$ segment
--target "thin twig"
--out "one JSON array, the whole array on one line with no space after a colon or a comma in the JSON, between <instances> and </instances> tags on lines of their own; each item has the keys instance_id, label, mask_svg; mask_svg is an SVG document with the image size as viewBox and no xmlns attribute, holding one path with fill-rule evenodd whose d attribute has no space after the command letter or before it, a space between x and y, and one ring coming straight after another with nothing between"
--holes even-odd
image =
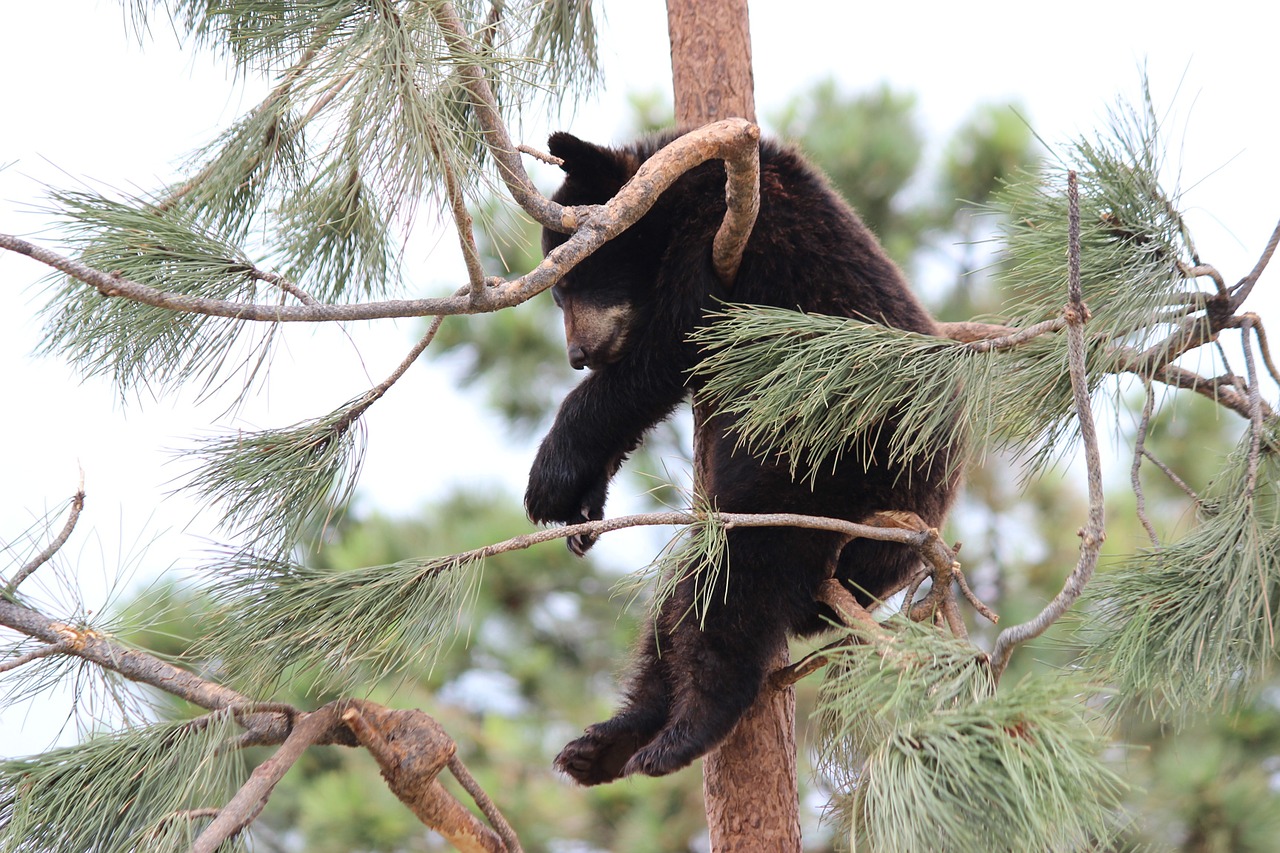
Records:
<instances>
[{"instance_id":1,"label":"thin twig","mask_svg":"<svg viewBox=\"0 0 1280 853\"><path fill-rule=\"evenodd\" d=\"M966 348L979 353L1009 349L1047 333L1059 331L1066 326L1066 319L1059 317L1038 323L1024 329L1013 331L998 337L977 339L965 343Z\"/></svg>"},{"instance_id":2,"label":"thin twig","mask_svg":"<svg viewBox=\"0 0 1280 853\"><path fill-rule=\"evenodd\" d=\"M1145 394L1143 413L1137 432L1131 469L1131 483L1135 494L1137 515L1155 548L1159 549L1161 544L1153 525L1146 513L1145 495L1142 486L1140 476L1141 463L1145 449L1145 441L1149 428L1154 406L1154 394L1150 381L1144 382Z\"/></svg>"},{"instance_id":3,"label":"thin twig","mask_svg":"<svg viewBox=\"0 0 1280 853\"><path fill-rule=\"evenodd\" d=\"M1184 481L1167 465L1151 453L1149 449L1143 448L1143 456L1154 464L1182 491L1196 503L1200 503L1200 498L1192 488Z\"/></svg>"},{"instance_id":4,"label":"thin twig","mask_svg":"<svg viewBox=\"0 0 1280 853\"><path fill-rule=\"evenodd\" d=\"M1247 298L1269 262L1280 241L1280 222L1278 222L1262 254L1252 271L1239 282L1232 290L1230 305L1231 312L1234 313Z\"/></svg>"},{"instance_id":5,"label":"thin twig","mask_svg":"<svg viewBox=\"0 0 1280 853\"><path fill-rule=\"evenodd\" d=\"M73 641L68 640L44 646L28 653L4 662L0 664L0 673L8 672L16 669L27 663L52 655L68 653L73 649Z\"/></svg>"},{"instance_id":6,"label":"thin twig","mask_svg":"<svg viewBox=\"0 0 1280 853\"><path fill-rule=\"evenodd\" d=\"M1242 343L1246 364L1250 410L1250 450L1248 460L1246 489L1244 499L1249 500L1255 491L1259 466L1262 434L1263 428L1262 422L1261 395L1252 346L1249 339L1253 326L1252 318L1245 316L1242 323Z\"/></svg>"},{"instance_id":7,"label":"thin twig","mask_svg":"<svg viewBox=\"0 0 1280 853\"><path fill-rule=\"evenodd\" d=\"M866 641L856 635L852 634L810 653L797 662L775 670L769 675L768 684L771 689L778 690L791 686L827 665L831 659L831 653L847 646L851 643L861 643Z\"/></svg>"},{"instance_id":8,"label":"thin twig","mask_svg":"<svg viewBox=\"0 0 1280 853\"><path fill-rule=\"evenodd\" d=\"M564 165L564 159L524 144L516 145L518 151L547 164L559 167Z\"/></svg>"},{"instance_id":9,"label":"thin twig","mask_svg":"<svg viewBox=\"0 0 1280 853\"><path fill-rule=\"evenodd\" d=\"M971 589L963 572L958 565L953 570L956 581L966 599L977 612L993 624L998 624L999 616L977 597Z\"/></svg>"},{"instance_id":10,"label":"thin twig","mask_svg":"<svg viewBox=\"0 0 1280 853\"><path fill-rule=\"evenodd\" d=\"M1260 354L1267 369L1273 380L1280 384L1280 373L1274 363L1269 348L1269 343L1260 316L1252 312L1246 312L1245 314L1232 318L1230 325L1234 327L1242 326L1246 317L1251 323L1253 332L1258 342Z\"/></svg>"},{"instance_id":11,"label":"thin twig","mask_svg":"<svg viewBox=\"0 0 1280 853\"><path fill-rule=\"evenodd\" d=\"M1219 296L1223 298L1228 297L1228 291L1221 273L1213 265L1201 264L1190 267L1185 266L1179 262L1180 273L1188 278L1196 278L1204 276L1210 277L1213 281Z\"/></svg>"},{"instance_id":12,"label":"thin twig","mask_svg":"<svg viewBox=\"0 0 1280 853\"><path fill-rule=\"evenodd\" d=\"M927 568L923 568L916 573L906 590L900 610L901 614L905 616L909 616L917 593L924 580L930 576L930 572Z\"/></svg>"},{"instance_id":13,"label":"thin twig","mask_svg":"<svg viewBox=\"0 0 1280 853\"><path fill-rule=\"evenodd\" d=\"M565 208L545 198L537 191L524 168L517 149L510 137L498 107L497 100L483 70L475 63L467 60L476 53L471 46L472 38L466 31L452 2L441 2L430 6L453 58L461 63L457 71L471 98L476 117L483 130L483 140L512 198L541 225L569 234L580 223L572 208Z\"/></svg>"},{"instance_id":14,"label":"thin twig","mask_svg":"<svg viewBox=\"0 0 1280 853\"><path fill-rule=\"evenodd\" d=\"M507 853L522 853L522 848L517 836L496 805L474 778L456 753L449 760L448 766L451 773L476 804L506 847Z\"/></svg>"},{"instance_id":15,"label":"thin twig","mask_svg":"<svg viewBox=\"0 0 1280 853\"><path fill-rule=\"evenodd\" d=\"M415 345L388 378L369 390L358 404L354 405L334 427L338 431L344 430L357 420L398 381L416 361L430 344L438 333L445 316L436 316L430 324L426 333ZM460 295L468 291L468 287L462 287L455 295Z\"/></svg>"},{"instance_id":16,"label":"thin twig","mask_svg":"<svg viewBox=\"0 0 1280 853\"><path fill-rule=\"evenodd\" d=\"M1080 554L1076 566L1055 598L1031 621L1004 630L998 637L991 656L992 677L998 680L1007 664L1014 647L1043 633L1076 601L1093 574L1105 535L1105 524L1100 456L1087 385L1084 327L1087 316L1080 281L1080 254L1078 185L1075 172L1071 171L1068 176L1069 227L1068 268L1069 301L1066 308L1070 376L1088 473L1089 511L1087 525L1080 530L1081 541Z\"/></svg>"},{"instance_id":17,"label":"thin twig","mask_svg":"<svg viewBox=\"0 0 1280 853\"><path fill-rule=\"evenodd\" d=\"M53 557L69 538L75 527L84 505L85 498L83 472L81 472L78 490L71 500L68 517L61 531L38 555L21 568L3 590L3 596L7 598L12 597L19 585L32 575L37 569Z\"/></svg>"},{"instance_id":18,"label":"thin twig","mask_svg":"<svg viewBox=\"0 0 1280 853\"><path fill-rule=\"evenodd\" d=\"M249 270L248 275L253 278L277 286L283 291L293 296L306 305L314 306L322 304L308 293L293 282L277 274L255 269Z\"/></svg>"}]
</instances>

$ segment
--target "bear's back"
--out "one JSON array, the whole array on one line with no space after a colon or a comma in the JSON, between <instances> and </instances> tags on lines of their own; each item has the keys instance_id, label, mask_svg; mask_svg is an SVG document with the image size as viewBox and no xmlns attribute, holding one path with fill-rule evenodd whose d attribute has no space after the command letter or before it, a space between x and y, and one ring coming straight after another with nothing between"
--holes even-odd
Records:
<instances>
[{"instance_id":1,"label":"bear's back","mask_svg":"<svg viewBox=\"0 0 1280 853\"><path fill-rule=\"evenodd\" d=\"M916 298L899 268L887 255L872 232L815 167L790 146L761 139L760 211L732 289L714 296L725 301L766 305L821 314L851 317L924 333L936 333L934 321ZM724 217L725 172L722 161L710 161L686 173L667 191L642 222L642 227L659 231L670 241L697 244L696 251L709 257L710 242ZM618 151L629 165L643 162L680 134L669 133L648 137Z\"/></svg>"}]
</instances>

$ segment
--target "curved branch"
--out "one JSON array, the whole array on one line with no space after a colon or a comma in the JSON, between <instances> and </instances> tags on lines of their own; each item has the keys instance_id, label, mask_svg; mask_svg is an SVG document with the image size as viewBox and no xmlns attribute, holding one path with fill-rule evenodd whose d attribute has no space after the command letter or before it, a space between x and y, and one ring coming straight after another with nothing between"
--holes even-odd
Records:
<instances>
[{"instance_id":1,"label":"curved branch","mask_svg":"<svg viewBox=\"0 0 1280 853\"><path fill-rule=\"evenodd\" d=\"M731 289L740 265L745 246L753 230L759 209L760 170L759 153L759 128L750 124L746 131L738 152L725 157L726 181L726 215L713 240L713 266L725 287Z\"/></svg>"},{"instance_id":2,"label":"curved branch","mask_svg":"<svg viewBox=\"0 0 1280 853\"><path fill-rule=\"evenodd\" d=\"M12 597L18 586L35 572L38 568L49 560L65 543L73 531L83 508L86 496L84 491L83 472L81 472L79 489L70 502L70 510L64 526L57 536L34 558L22 567L3 589L2 593L5 598Z\"/></svg>"},{"instance_id":3,"label":"curved branch","mask_svg":"<svg viewBox=\"0 0 1280 853\"><path fill-rule=\"evenodd\" d=\"M1232 290L1232 296L1229 303L1231 311L1235 312L1246 299L1268 264L1280 241L1280 222L1278 222L1262 254L1252 271L1239 282L1235 286Z\"/></svg>"},{"instance_id":4,"label":"curved branch","mask_svg":"<svg viewBox=\"0 0 1280 853\"><path fill-rule=\"evenodd\" d=\"M338 703L331 703L316 711L302 716L289 733L280 749L268 759L255 767L249 778L228 803L219 810L217 815L201 833L191 847L191 853L214 853L224 841L235 836L258 816L275 786L289 768L293 766L307 748L320 742L323 737L337 722Z\"/></svg>"},{"instance_id":5,"label":"curved branch","mask_svg":"<svg viewBox=\"0 0 1280 853\"><path fill-rule=\"evenodd\" d=\"M1078 532L1082 540L1077 564L1059 593L1033 620L1001 631L991 655L991 671L997 682L1005 668L1015 646L1042 634L1078 599L1096 568L1099 552L1105 537L1105 523L1100 455L1087 384L1084 326L1088 315L1084 304L1080 280L1080 235L1078 189L1075 171L1068 172L1069 228L1068 276L1069 301L1065 309L1067 325L1070 377L1088 472L1089 511L1087 524Z\"/></svg>"},{"instance_id":6,"label":"curved branch","mask_svg":"<svg viewBox=\"0 0 1280 853\"><path fill-rule=\"evenodd\" d=\"M358 304L292 305L245 303L169 293L85 265L11 235L0 234L0 247L32 258L96 288L105 297L121 297L170 310L250 321L273 322L329 322L484 313L518 305L556 283L569 269L639 220L683 173L710 159L724 159L738 154L759 129L742 119L713 123L676 139L650 158L624 188L605 205L574 208L586 220L566 242L551 252L533 271L513 281L499 284L492 278L485 289L476 294L412 300L394 300Z\"/></svg>"},{"instance_id":7,"label":"curved branch","mask_svg":"<svg viewBox=\"0 0 1280 853\"><path fill-rule=\"evenodd\" d=\"M512 142L500 113L495 95L482 69L476 63L465 61L476 53L468 45L471 40L452 2L433 3L431 8L453 58L462 62L457 72L472 101L476 116L484 132L483 141L498 167L498 171L514 201L541 225L565 233L572 233L580 221L575 208L562 206L544 197L536 190L523 165L516 145Z\"/></svg>"}]
</instances>

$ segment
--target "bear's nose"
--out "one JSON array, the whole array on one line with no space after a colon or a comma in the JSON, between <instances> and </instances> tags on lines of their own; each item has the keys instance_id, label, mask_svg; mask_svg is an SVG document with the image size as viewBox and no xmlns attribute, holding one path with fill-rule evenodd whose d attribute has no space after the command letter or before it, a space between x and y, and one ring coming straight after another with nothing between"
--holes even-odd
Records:
<instances>
[{"instance_id":1,"label":"bear's nose","mask_svg":"<svg viewBox=\"0 0 1280 853\"><path fill-rule=\"evenodd\" d=\"M582 370L588 364L588 352L580 345L575 343L568 346L568 356L571 366L576 370Z\"/></svg>"}]
</instances>

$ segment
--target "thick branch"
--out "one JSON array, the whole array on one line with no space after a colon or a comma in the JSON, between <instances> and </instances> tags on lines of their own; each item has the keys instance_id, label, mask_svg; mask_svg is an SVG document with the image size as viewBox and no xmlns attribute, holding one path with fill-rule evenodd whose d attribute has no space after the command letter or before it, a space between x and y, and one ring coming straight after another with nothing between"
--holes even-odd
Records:
<instances>
[{"instance_id":1,"label":"thick branch","mask_svg":"<svg viewBox=\"0 0 1280 853\"><path fill-rule=\"evenodd\" d=\"M456 758L456 745L440 725L423 712L415 710L390 710L372 703L349 700L341 714L342 721L354 732L357 739L374 757L390 790L427 826L439 833L458 850L468 853L518 853L520 847L512 835L514 847L504 841L491 829L483 824L441 785L437 778L440 772Z\"/></svg>"},{"instance_id":2,"label":"thick branch","mask_svg":"<svg viewBox=\"0 0 1280 853\"><path fill-rule=\"evenodd\" d=\"M731 288L741 263L742 255L755 223L759 209L760 171L758 139L759 128L750 124L737 152L725 157L726 179L726 215L713 240L713 266L725 288Z\"/></svg>"},{"instance_id":3,"label":"thick branch","mask_svg":"<svg viewBox=\"0 0 1280 853\"><path fill-rule=\"evenodd\" d=\"M1084 331L1087 315L1080 283L1080 254L1078 188L1075 172L1068 172L1069 228L1068 268L1069 301L1066 307L1069 365L1073 395L1083 443L1088 474L1089 509L1087 525L1079 531L1082 541L1077 564L1059 593L1033 620L1000 632L991 656L991 667L994 679L999 679L1015 646L1042 634L1077 600L1093 574L1105 535L1105 526L1100 455L1088 391Z\"/></svg>"}]
</instances>

